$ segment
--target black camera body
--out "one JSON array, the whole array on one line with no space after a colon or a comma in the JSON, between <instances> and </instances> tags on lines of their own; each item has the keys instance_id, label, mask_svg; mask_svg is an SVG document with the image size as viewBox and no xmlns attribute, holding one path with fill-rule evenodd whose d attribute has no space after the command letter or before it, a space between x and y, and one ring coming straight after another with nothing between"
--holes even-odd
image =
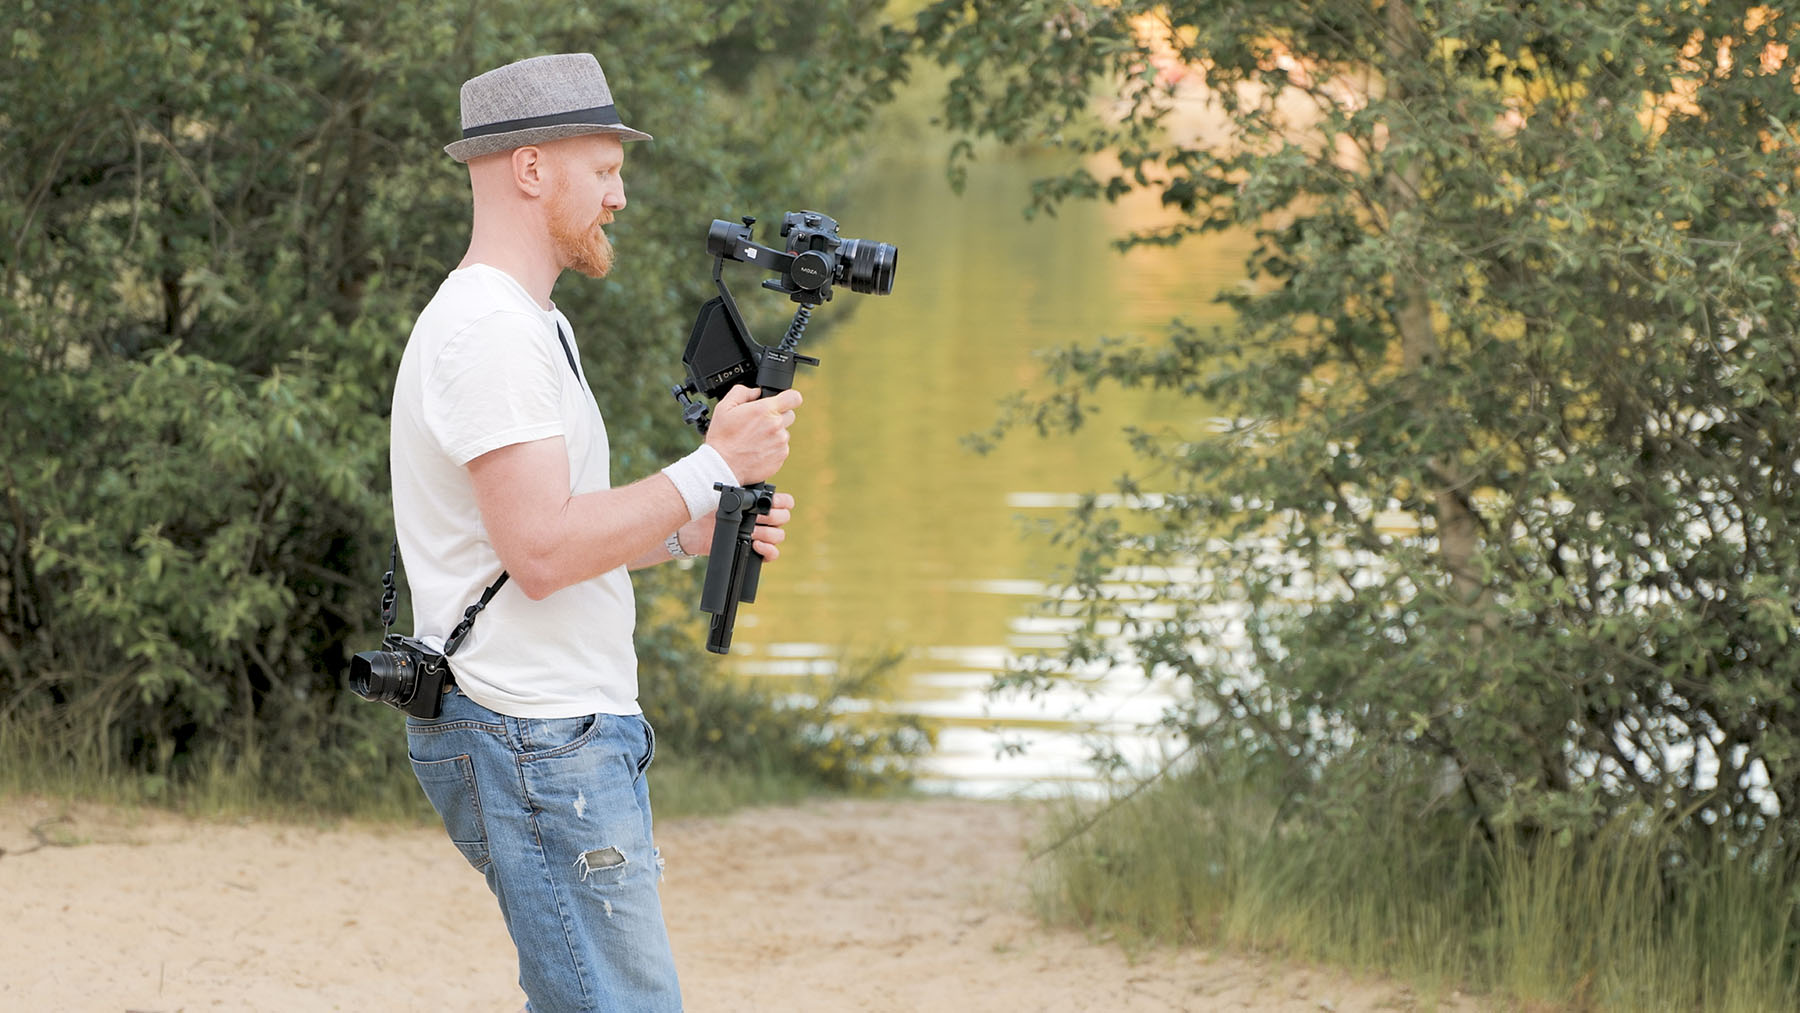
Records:
<instances>
[{"instance_id":1,"label":"black camera body","mask_svg":"<svg viewBox=\"0 0 1800 1013\"><path fill-rule=\"evenodd\" d=\"M861 294L888 294L892 289L898 250L890 244L863 239L841 238L837 221L817 211L786 212L779 231L786 250L760 246L752 240L753 219L745 219L741 225L715 219L709 229L706 246L709 256L758 265L781 275L763 282L763 287L788 295L794 302L817 305L830 299L834 282Z\"/></svg>"},{"instance_id":2,"label":"black camera body","mask_svg":"<svg viewBox=\"0 0 1800 1013\"><path fill-rule=\"evenodd\" d=\"M351 690L363 699L390 705L410 715L425 719L437 718L442 710L442 698L452 679L447 657L420 640L390 632L384 638L381 650L356 653L352 660L348 683Z\"/></svg>"}]
</instances>

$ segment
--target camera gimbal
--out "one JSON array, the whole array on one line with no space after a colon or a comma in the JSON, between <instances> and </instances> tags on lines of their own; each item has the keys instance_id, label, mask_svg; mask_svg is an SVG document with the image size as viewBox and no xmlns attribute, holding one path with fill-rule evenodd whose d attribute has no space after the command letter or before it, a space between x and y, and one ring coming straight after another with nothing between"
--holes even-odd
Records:
<instances>
[{"instance_id":1,"label":"camera gimbal","mask_svg":"<svg viewBox=\"0 0 1800 1013\"><path fill-rule=\"evenodd\" d=\"M859 293L889 294L897 263L897 249L890 244L838 237L838 222L815 211L786 213L779 234L788 241L785 252L757 244L750 237L755 218L745 217L740 225L714 219L707 238L707 252L714 257L713 280L720 295L703 304L681 358L689 373L682 383L671 388L686 421L704 435L710 423L710 408L693 396L700 395L717 400L737 384L759 386L766 397L791 388L797 365L819 365L818 359L796 353L813 309L831 298L833 282ZM765 482L743 487L716 484L721 495L700 609L713 615L707 648L716 654L728 653L739 602L754 602L762 559L753 549L753 533L759 518L771 512L775 486ZM754 341L721 275L726 259L759 265L780 275L763 281L762 287L788 295L799 306L780 344L769 348Z\"/></svg>"}]
</instances>

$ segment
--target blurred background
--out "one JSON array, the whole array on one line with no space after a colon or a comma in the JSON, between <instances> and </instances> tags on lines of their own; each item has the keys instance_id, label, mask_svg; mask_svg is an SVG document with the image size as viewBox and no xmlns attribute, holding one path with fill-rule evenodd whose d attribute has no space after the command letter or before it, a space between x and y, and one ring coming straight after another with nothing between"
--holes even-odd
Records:
<instances>
[{"instance_id":1,"label":"blurred background","mask_svg":"<svg viewBox=\"0 0 1800 1013\"><path fill-rule=\"evenodd\" d=\"M391 535L386 418L394 369L415 315L466 247L467 176L445 156L464 78L530 54L589 50L606 68L624 117L657 137L630 150L614 274L558 286L610 432L616 482L644 476L693 445L669 391L695 311L711 294L707 223L797 210L814 209L901 252L891 295L839 294L809 329L795 449L776 484L799 498L791 536L723 659L705 653L697 565L639 572L641 700L659 735L658 813L669 817L823 793L936 793L1058 801L1034 868L1043 913L1135 939L1224 941L1487 990L1530 1008L1779 1009L1800 1006L1800 496L1800 83L1790 14L1756 3L1206 2L1095 0L469 2L13 0L0 20L0 788L19 793L306 816L426 819L395 713L344 691L349 656L375 646ZM771 344L791 310L738 263L725 273L756 334Z\"/></svg>"},{"instance_id":2,"label":"blurred background","mask_svg":"<svg viewBox=\"0 0 1800 1013\"><path fill-rule=\"evenodd\" d=\"M896 244L902 265L891 297L843 294L820 312L808 340L827 365L802 374L807 426L780 483L804 504L786 555L742 617L732 657L703 655L691 572L644 575L646 705L690 755L856 783L900 782L967 795L1042 794L1093 781L1095 749L1153 760L1168 690L1133 664L1045 693L991 691L1019 655L1055 645L1068 622L1037 607L1069 560L1048 535L1058 513L1125 471L1125 425L1192 423L1195 405L1123 391L1103 395L1104 420L1067 439L1022 438L971 446L1044 371L1037 352L1104 335L1143 336L1178 316L1208 327L1229 322L1211 296L1243 275L1244 236L1119 253L1121 236L1174 221L1150 192L1028 216L1031 180L1112 158L981 141L974 162L949 171L957 135L937 113L950 75L926 64L916 76L897 74L879 33L924 6L836 3L789 15L755 2L680 9L624 4L582 11L513 4L354 10L321 4L211 5L27 4L9 15L16 73L6 82L8 470L7 735L45 766L172 791L212 770L327 804L394 780L392 716L340 693L347 655L373 646L387 537L385 399L410 320L464 248L467 180L438 150L456 131L460 79L521 53L591 48L618 81L621 106L656 126L657 141L631 150L629 211L613 230L623 266L603 283L564 279L556 299L573 318L617 451L616 480L633 480L689 443L667 389L712 267L701 242L710 219L824 209L852 236ZM792 309L734 264L725 278L769 344ZM733 707L769 710L760 735L743 733ZM835 738L847 758L812 754Z\"/></svg>"},{"instance_id":3,"label":"blurred background","mask_svg":"<svg viewBox=\"0 0 1800 1013\"><path fill-rule=\"evenodd\" d=\"M1001 419L1003 403L1042 378L1041 351L1106 335L1143 338L1179 316L1200 325L1229 326L1229 310L1212 302L1214 293L1242 279L1246 239L1227 235L1168 249L1117 250L1118 238L1171 220L1150 193L1112 204L1083 202L1028 220L1026 181L1064 170L1070 161L1050 153L986 147L955 192L944 170L952 139L929 119L943 79L926 74L898 94L872 127L874 156L857 161L836 210L845 233L897 244L901 263L893 294L885 299L844 294L818 316L846 315L817 349L825 364L798 382L807 397L805 431L777 485L804 503L791 545L766 578L767 593L741 613L734 668L772 685L792 676L833 675L846 658L898 654L884 705L930 718L939 730L936 750L921 762L921 786L965 795L1055 794L1097 777L1092 753L1118 748L1140 765L1156 759L1165 743L1147 732L1170 703L1169 690L1131 664L1043 694L994 689L994 678L1025 654L1056 646L1075 620L1043 611L1039 604L1071 561L1067 547L1051 544L1051 523L1092 490L1108 489L1131 465L1124 429L1207 422L1204 406L1140 392L1109 391L1096 400L1100 419L1066 439L1006 439L982 454L975 442Z\"/></svg>"}]
</instances>

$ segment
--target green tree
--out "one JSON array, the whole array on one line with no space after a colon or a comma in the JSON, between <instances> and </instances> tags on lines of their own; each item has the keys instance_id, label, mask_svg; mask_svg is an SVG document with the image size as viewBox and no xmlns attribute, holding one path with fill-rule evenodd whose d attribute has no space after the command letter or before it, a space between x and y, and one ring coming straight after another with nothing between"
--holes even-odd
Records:
<instances>
[{"instance_id":1,"label":"green tree","mask_svg":"<svg viewBox=\"0 0 1800 1013\"><path fill-rule=\"evenodd\" d=\"M467 242L467 177L439 149L458 134L457 86L470 74L539 52L594 51L611 72L624 110L658 137L630 151L631 206L614 228L622 267L604 283L565 285L558 301L577 323L624 480L645 474L690 439L667 392L693 311L710 291L700 232L710 217L823 203L815 182L842 164L849 114L817 99L828 78L818 68L856 23L861 0L832 0L799 17L770 2L559 4L526 0L369 5L327 0L19 2L0 10L0 301L0 664L0 717L68 734L66 746L121 769L171 773L193 758L264 758L270 777L349 780L392 763L393 713L356 702L340 689L349 653L375 644L378 585L392 528L386 493L387 406L394 368L412 320ZM647 631L658 664L694 665L693 629L683 620ZM656 575L644 593L690 595L685 574Z\"/></svg>"},{"instance_id":2,"label":"green tree","mask_svg":"<svg viewBox=\"0 0 1800 1013\"><path fill-rule=\"evenodd\" d=\"M1152 388L1192 399L1194 426L1131 433L1139 461L1119 487L1137 511L1084 507L1064 535L1080 552L1072 583L1085 624L1063 655L1017 677L1029 683L1096 660L1130 660L1192 688L1178 724L1202 751L1247 748L1283 770L1293 813L1352 815L1379 794L1458 813L1491 833L1500 825L1582 835L1619 813L1645 812L1701 837L1793 839L1800 807L1800 629L1800 416L1800 277L1796 271L1800 119L1794 17L1770 7L1714 2L1111 2L944 0L888 33L890 77L920 52L952 69L944 119L965 136L1060 146L1084 157L1071 173L1034 184L1034 206L1152 190L1173 218L1124 242L1173 245L1225 229L1254 233L1248 284L1217 295L1237 312L1235 332L1205 333L1177 323L1163 339L1068 348L1050 357L1054 391L1017 404L1010 423L1073 428L1092 414L1086 396L1101 383ZM1120 582L1147 582L1163 612L1136 609Z\"/></svg>"}]
</instances>

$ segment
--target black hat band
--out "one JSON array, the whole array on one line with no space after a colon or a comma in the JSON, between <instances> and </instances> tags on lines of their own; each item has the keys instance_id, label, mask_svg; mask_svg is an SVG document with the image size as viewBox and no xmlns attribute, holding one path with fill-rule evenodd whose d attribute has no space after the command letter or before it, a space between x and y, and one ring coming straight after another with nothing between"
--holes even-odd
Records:
<instances>
[{"instance_id":1,"label":"black hat band","mask_svg":"<svg viewBox=\"0 0 1800 1013\"><path fill-rule=\"evenodd\" d=\"M569 125L623 125L614 105L609 104L591 108L524 118L506 120L477 126L463 128L462 135L464 139L536 128Z\"/></svg>"}]
</instances>

